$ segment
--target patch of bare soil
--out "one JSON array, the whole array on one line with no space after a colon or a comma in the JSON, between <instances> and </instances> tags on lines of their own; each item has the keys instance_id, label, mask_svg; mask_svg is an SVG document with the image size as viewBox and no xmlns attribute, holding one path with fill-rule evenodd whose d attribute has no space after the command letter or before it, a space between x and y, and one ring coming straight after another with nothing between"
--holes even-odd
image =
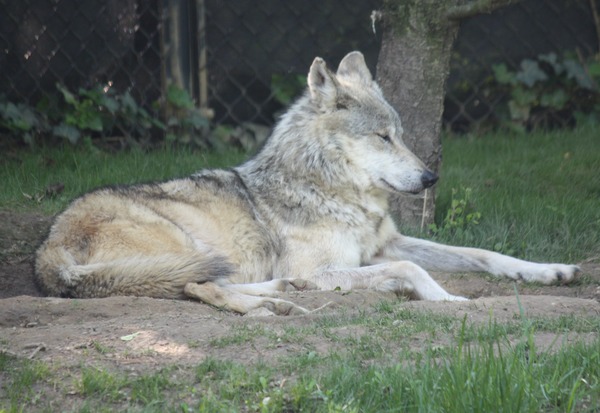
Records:
<instances>
[{"instance_id":1,"label":"patch of bare soil","mask_svg":"<svg viewBox=\"0 0 600 413\"><path fill-rule=\"evenodd\" d=\"M36 214L22 214L5 211L0 211L0 299L18 295L41 296L40 292L35 285L33 277L33 255L49 228L52 218Z\"/></svg>"},{"instance_id":2,"label":"patch of bare soil","mask_svg":"<svg viewBox=\"0 0 600 413\"><path fill-rule=\"evenodd\" d=\"M323 353L335 350L336 343L325 337L307 337L300 341L284 340L274 346L272 338L284 334L286 328L310 326L330 315L374 311L373 307L384 301L396 300L392 295L368 291L338 292L303 292L286 294L285 298L311 310L331 301L325 309L311 315L292 317L245 317L222 311L198 302L165 300L140 297L115 297L103 299L66 299L41 297L33 281L32 256L49 226L50 218L37 215L0 212L0 351L21 356L56 362L67 367L88 364L125 369L130 368L143 370L175 363L200 362L208 356L247 363L259 360L276 360L288 354L296 354L309 348ZM433 274L451 293L474 298L468 302L408 302L401 304L416 311L428 311L454 316L461 321L465 317L475 323L488 323L491 317L503 323L519 318L520 310L512 282L479 275L465 275ZM600 257L581 264L584 273L579 281L567 286L535 286L517 285L521 306L529 317L541 316L555 318L566 314L580 316L600 316ZM271 338L267 347L261 345L261 336L247 342L242 340L231 345L218 345L243 330L269 334ZM339 327L338 335L361 335L360 326ZM415 337L415 349L421 345L419 338ZM548 337L546 341L551 342L556 337Z\"/></svg>"}]
</instances>

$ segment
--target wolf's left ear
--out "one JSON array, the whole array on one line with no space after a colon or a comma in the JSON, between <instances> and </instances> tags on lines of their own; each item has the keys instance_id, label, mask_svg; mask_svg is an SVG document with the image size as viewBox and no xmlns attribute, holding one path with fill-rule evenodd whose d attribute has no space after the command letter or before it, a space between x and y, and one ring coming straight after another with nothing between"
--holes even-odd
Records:
<instances>
[{"instance_id":1,"label":"wolf's left ear","mask_svg":"<svg viewBox=\"0 0 600 413\"><path fill-rule=\"evenodd\" d=\"M365 62L363 54L358 51L353 51L345 56L340 63L336 74L340 77L349 78L357 82L363 83L368 86L372 84L373 80L372 75Z\"/></svg>"},{"instance_id":2,"label":"wolf's left ear","mask_svg":"<svg viewBox=\"0 0 600 413\"><path fill-rule=\"evenodd\" d=\"M334 104L337 94L338 83L334 73L327 68L323 59L317 56L314 60L310 68L307 80L312 100L320 104Z\"/></svg>"}]
</instances>

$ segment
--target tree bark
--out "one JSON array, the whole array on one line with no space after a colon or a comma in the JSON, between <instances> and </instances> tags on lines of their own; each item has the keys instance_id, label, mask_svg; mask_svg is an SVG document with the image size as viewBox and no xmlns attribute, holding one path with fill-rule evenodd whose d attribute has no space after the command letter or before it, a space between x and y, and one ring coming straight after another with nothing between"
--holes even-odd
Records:
<instances>
[{"instance_id":1,"label":"tree bark","mask_svg":"<svg viewBox=\"0 0 600 413\"><path fill-rule=\"evenodd\" d=\"M405 144L435 172L439 172L441 164L441 142L440 137L446 81L449 73L450 59L454 40L458 33L460 20L516 2L521 0L475 0L471 1L457 0L384 0L381 16L383 31L382 43L377 65L377 80L389 102L399 113L403 124ZM431 188L417 196L396 196L391 199L392 212L401 227L424 228L434 220L435 190Z\"/></svg>"}]
</instances>

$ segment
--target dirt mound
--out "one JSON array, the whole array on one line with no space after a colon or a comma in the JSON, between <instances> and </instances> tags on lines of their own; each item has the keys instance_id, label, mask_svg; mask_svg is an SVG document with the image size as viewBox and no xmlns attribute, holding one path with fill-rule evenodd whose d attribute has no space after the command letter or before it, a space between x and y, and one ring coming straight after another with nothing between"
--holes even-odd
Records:
<instances>
[{"instance_id":1,"label":"dirt mound","mask_svg":"<svg viewBox=\"0 0 600 413\"><path fill-rule=\"evenodd\" d=\"M272 336L292 327L300 328L322 322L333 313L348 315L361 311L368 312L383 301L397 300L392 295L366 291L359 291L346 294L335 292L309 292L285 296L306 308L316 308L329 301L333 304L319 312L305 316L283 317L244 317L219 310L197 302L164 300L141 297L119 297L80 300L23 296L0 300L0 336L4 338L2 350L20 356L30 356L67 365L89 362L91 358L103 364L134 365L147 367L190 361L198 362L209 356L244 362L251 362L262 359L266 350L259 341L274 341ZM600 316L600 304L596 300L550 296L520 296L519 301L514 297L486 297L467 302L406 302L401 305L409 309L447 315L475 323L488 323L491 317L502 323L518 321L522 308L527 318L545 317L554 319L565 315L588 316ZM331 351L337 345L325 337L316 334L306 336L302 345L291 343L275 347L267 346L270 358L297 351L309 341L311 347L323 352ZM361 326L351 324L345 327L347 334L359 335ZM223 345L228 339L236 346Z\"/></svg>"}]
</instances>

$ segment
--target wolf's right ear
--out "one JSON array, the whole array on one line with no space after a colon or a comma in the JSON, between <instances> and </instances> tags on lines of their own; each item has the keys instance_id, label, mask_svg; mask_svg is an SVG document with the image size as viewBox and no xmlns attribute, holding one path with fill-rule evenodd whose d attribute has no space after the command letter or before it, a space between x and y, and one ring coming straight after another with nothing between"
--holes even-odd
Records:
<instances>
[{"instance_id":1,"label":"wolf's right ear","mask_svg":"<svg viewBox=\"0 0 600 413\"><path fill-rule=\"evenodd\" d=\"M314 60L310 68L307 80L311 98L315 102L320 105L334 104L337 95L338 83L335 74L328 69L323 59L317 56Z\"/></svg>"},{"instance_id":2,"label":"wolf's right ear","mask_svg":"<svg viewBox=\"0 0 600 413\"><path fill-rule=\"evenodd\" d=\"M340 63L337 72L337 76L349 78L356 82L369 86L373 83L373 78L371 73L366 64L363 54L357 51L354 51L347 54Z\"/></svg>"}]
</instances>

